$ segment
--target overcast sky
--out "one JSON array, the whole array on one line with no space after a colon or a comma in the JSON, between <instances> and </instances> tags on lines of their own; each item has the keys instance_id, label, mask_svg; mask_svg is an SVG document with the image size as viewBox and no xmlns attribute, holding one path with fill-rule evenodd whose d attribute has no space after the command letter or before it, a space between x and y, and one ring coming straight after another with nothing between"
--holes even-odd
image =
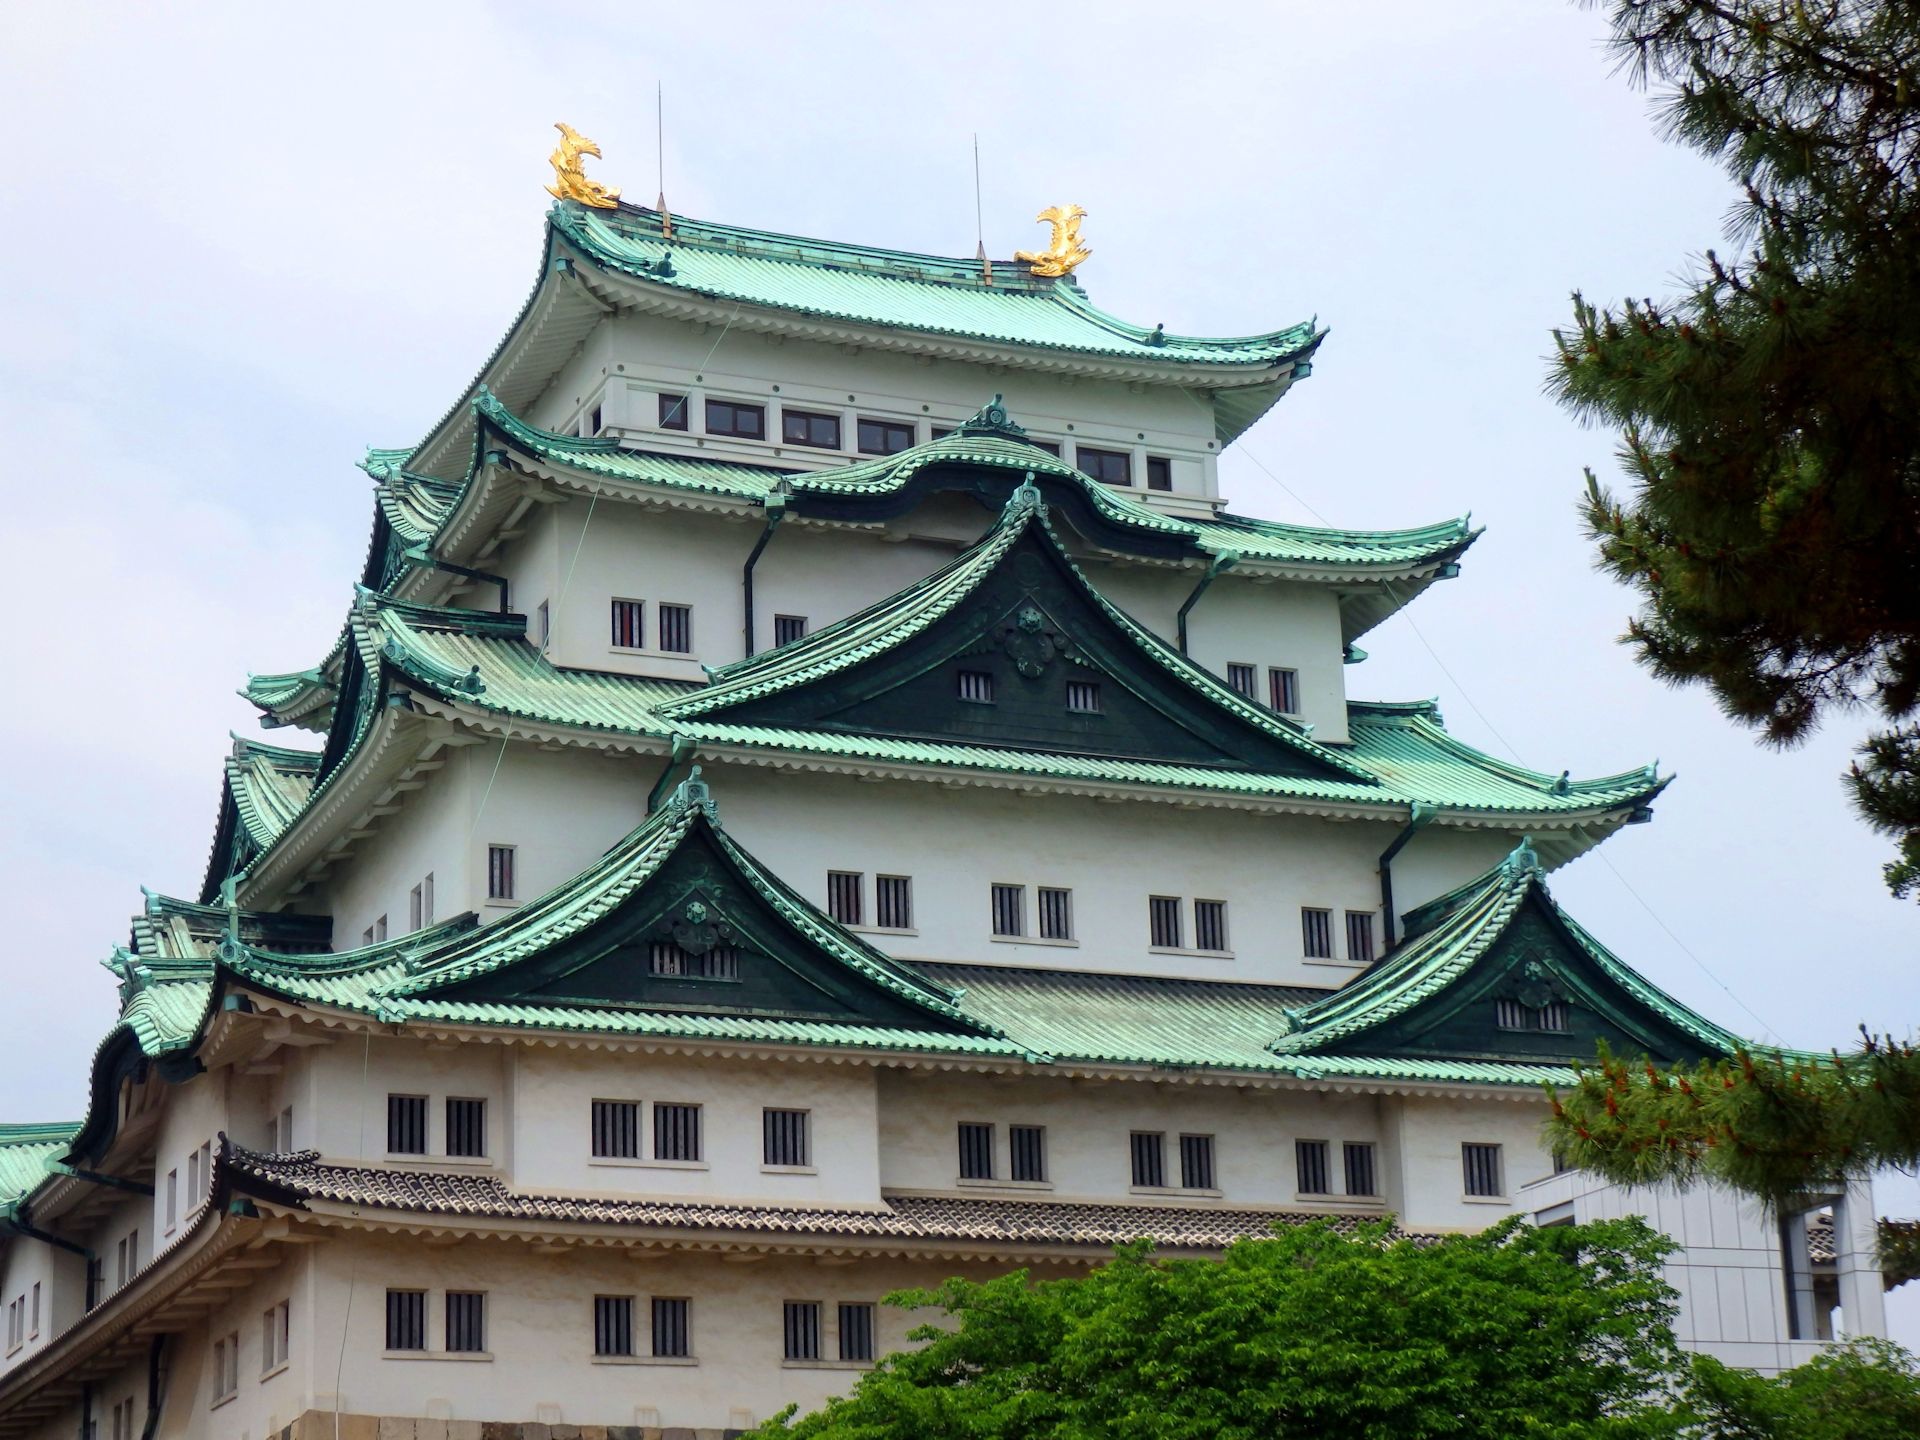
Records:
<instances>
[{"instance_id":1,"label":"overcast sky","mask_svg":"<svg viewBox=\"0 0 1920 1440\"><path fill-rule=\"evenodd\" d=\"M82 1111L87 1060L113 1013L103 958L148 887L190 895L205 867L228 731L256 729L234 689L247 674L314 664L336 635L371 523L363 447L411 444L460 395L535 280L554 120L568 119L605 149L594 175L640 201L655 194L655 82L665 81L665 189L676 212L767 229L960 256L975 246L971 135L980 135L987 248L997 257L1045 238L1032 213L1062 200L1086 206L1084 286L1104 309L1192 334L1245 334L1316 316L1332 330L1308 378L1221 460L1224 489L1238 511L1360 527L1404 526L1470 511L1487 529L1461 575L1370 636L1352 693L1371 698L1437 697L1457 734L1547 772L1610 773L1654 758L1678 774L1655 818L1554 876L1556 897L1645 975L1720 1022L1799 1046L1847 1045L1859 1026L1912 1030L1920 907L1890 900L1878 875L1890 847L1852 818L1838 780L1861 727L1840 724L1788 755L1760 749L1701 693L1663 689L1616 642L1632 599L1594 571L1574 513L1583 464L1613 474L1612 435L1582 429L1542 395L1543 360L1575 286L1596 299L1659 293L1719 233L1733 194L1714 168L1655 139L1644 99L1611 74L1594 13L1534 0L1369 5L1150 3L1031 7L777 4L146 6L27 2L10 7L0 84L0 417L14 621L0 630L0 843L12 896L1 1119L70 1118ZM1920 1283L1892 1295L1908 1344L1920 1339ZM1881 1209L1920 1214L1920 1186L1882 1183Z\"/></svg>"}]
</instances>

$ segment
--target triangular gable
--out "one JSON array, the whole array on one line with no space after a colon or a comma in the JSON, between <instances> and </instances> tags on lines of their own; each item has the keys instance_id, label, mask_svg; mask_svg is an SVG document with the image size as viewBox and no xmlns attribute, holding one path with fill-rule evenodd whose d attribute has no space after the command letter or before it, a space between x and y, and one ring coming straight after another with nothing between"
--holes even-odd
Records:
<instances>
[{"instance_id":1,"label":"triangular gable","mask_svg":"<svg viewBox=\"0 0 1920 1440\"><path fill-rule=\"evenodd\" d=\"M680 787L673 800L588 872L491 927L410 958L410 977L389 988L390 996L436 1005L578 1006L806 1018L824 1021L988 1033L986 1027L965 1017L945 990L857 939L780 882L723 833L704 785L695 778Z\"/></svg>"},{"instance_id":2,"label":"triangular gable","mask_svg":"<svg viewBox=\"0 0 1920 1440\"><path fill-rule=\"evenodd\" d=\"M1739 1041L1638 976L1563 913L1547 893L1542 866L1526 842L1490 873L1409 915L1410 938L1368 972L1324 1000L1289 1014L1292 1031L1272 1046L1275 1052L1530 1061L1590 1061L1602 1041L1614 1051L1677 1063L1730 1054Z\"/></svg>"},{"instance_id":3,"label":"triangular gable","mask_svg":"<svg viewBox=\"0 0 1920 1440\"><path fill-rule=\"evenodd\" d=\"M1310 740L1307 730L1243 699L1106 601L1080 573L1052 530L1038 489L1023 484L990 534L949 566L899 595L796 643L719 670L711 687L659 708L663 718L969 742L1066 753L1117 755L1254 770L1270 774L1369 780L1375 777Z\"/></svg>"}]
</instances>

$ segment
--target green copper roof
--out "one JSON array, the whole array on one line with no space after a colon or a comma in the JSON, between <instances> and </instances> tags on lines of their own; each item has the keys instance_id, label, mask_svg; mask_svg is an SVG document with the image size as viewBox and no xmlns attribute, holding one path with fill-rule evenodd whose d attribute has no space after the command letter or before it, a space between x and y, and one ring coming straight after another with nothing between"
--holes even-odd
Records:
<instances>
[{"instance_id":1,"label":"green copper roof","mask_svg":"<svg viewBox=\"0 0 1920 1440\"><path fill-rule=\"evenodd\" d=\"M539 463L623 483L680 490L763 503L777 487L793 509L856 518L891 498L904 496L934 471L966 470L1004 473L1009 486L1028 476L1074 488L1105 526L1088 538L1108 549L1209 557L1231 553L1242 559L1317 570L1397 572L1457 559L1478 535L1464 517L1401 531L1360 531L1293 525L1222 513L1205 522L1162 512L1125 491L1101 483L1043 449L1010 436L957 430L949 436L887 456L829 469L802 471L631 450L610 438L581 438L544 430L514 416L498 398L483 388L473 399L475 414L484 424L467 484L489 450L488 429Z\"/></svg>"},{"instance_id":2,"label":"green copper roof","mask_svg":"<svg viewBox=\"0 0 1920 1440\"><path fill-rule=\"evenodd\" d=\"M253 845L263 849L272 843L306 804L320 760L319 752L287 749L235 736L233 749L225 763L226 775L241 823Z\"/></svg>"},{"instance_id":3,"label":"green copper roof","mask_svg":"<svg viewBox=\"0 0 1920 1440\"><path fill-rule=\"evenodd\" d=\"M51 1173L53 1165L63 1156L79 1126L79 1122L0 1124L0 1217L12 1217L20 1201Z\"/></svg>"},{"instance_id":4,"label":"green copper roof","mask_svg":"<svg viewBox=\"0 0 1920 1440\"><path fill-rule=\"evenodd\" d=\"M1122 321L1093 307L1074 280L1033 277L1026 266L1004 261L994 266L994 284L985 283L980 263L793 237L674 217L671 246L664 241L658 213L626 205L613 212L562 203L550 211L550 225L585 257L647 286L869 326L1168 366L1272 367L1309 356L1322 337L1311 322L1238 338L1189 337Z\"/></svg>"}]
</instances>

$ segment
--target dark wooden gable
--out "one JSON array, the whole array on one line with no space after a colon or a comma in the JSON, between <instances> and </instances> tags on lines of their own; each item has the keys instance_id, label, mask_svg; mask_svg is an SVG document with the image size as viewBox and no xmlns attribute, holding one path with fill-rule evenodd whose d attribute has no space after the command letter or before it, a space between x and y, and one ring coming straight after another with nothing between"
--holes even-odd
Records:
<instances>
[{"instance_id":1,"label":"dark wooden gable","mask_svg":"<svg viewBox=\"0 0 1920 1440\"><path fill-rule=\"evenodd\" d=\"M1121 755L1174 763L1226 766L1289 775L1352 779L1175 676L1091 597L1042 526L1035 521L961 603L920 632L843 670L706 712L712 720L922 738L1072 753Z\"/></svg>"},{"instance_id":2,"label":"dark wooden gable","mask_svg":"<svg viewBox=\"0 0 1920 1440\"><path fill-rule=\"evenodd\" d=\"M552 1005L580 1005L707 1013L744 1013L932 1029L958 1028L938 1014L909 1003L814 943L794 926L744 877L703 820L697 821L657 872L610 914L544 950L490 973L434 990L435 999Z\"/></svg>"},{"instance_id":3,"label":"dark wooden gable","mask_svg":"<svg viewBox=\"0 0 1920 1440\"><path fill-rule=\"evenodd\" d=\"M1617 1053L1648 1056L1666 1062L1690 1062L1719 1053L1614 979L1572 934L1536 886L1528 894L1503 930L1466 972L1438 992L1382 1024L1341 1038L1324 1047L1325 1052L1518 1060L1557 1063L1593 1060L1601 1040ZM1564 1010L1566 1029L1554 1031L1541 1023L1555 1006Z\"/></svg>"}]
</instances>

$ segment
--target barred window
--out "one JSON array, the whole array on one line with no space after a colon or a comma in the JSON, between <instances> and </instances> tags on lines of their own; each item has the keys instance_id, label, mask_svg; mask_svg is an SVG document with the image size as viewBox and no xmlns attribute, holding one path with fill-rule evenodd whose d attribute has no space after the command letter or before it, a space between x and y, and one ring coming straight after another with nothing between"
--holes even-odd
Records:
<instances>
[{"instance_id":1,"label":"barred window","mask_svg":"<svg viewBox=\"0 0 1920 1440\"><path fill-rule=\"evenodd\" d=\"M913 424L862 417L857 422L857 436L859 453L871 455L889 455L913 447L916 437L916 428Z\"/></svg>"},{"instance_id":2,"label":"barred window","mask_svg":"<svg viewBox=\"0 0 1920 1440\"><path fill-rule=\"evenodd\" d=\"M774 640L776 646L783 646L804 639L808 632L808 622L806 617L791 615L775 615L774 620Z\"/></svg>"},{"instance_id":3,"label":"barred window","mask_svg":"<svg viewBox=\"0 0 1920 1440\"><path fill-rule=\"evenodd\" d=\"M1568 1004L1564 1001L1553 1001L1539 1009L1539 1027L1542 1031L1555 1032L1567 1032L1570 1028L1570 1017Z\"/></svg>"},{"instance_id":4,"label":"barred window","mask_svg":"<svg viewBox=\"0 0 1920 1440\"><path fill-rule=\"evenodd\" d=\"M658 606L659 648L662 652L681 653L691 653L693 649L691 638L691 606L664 602Z\"/></svg>"},{"instance_id":5,"label":"barred window","mask_svg":"<svg viewBox=\"0 0 1920 1440\"><path fill-rule=\"evenodd\" d=\"M782 435L784 443L820 448L836 449L840 447L841 424L838 415L794 410L782 410Z\"/></svg>"},{"instance_id":6,"label":"barred window","mask_svg":"<svg viewBox=\"0 0 1920 1440\"><path fill-rule=\"evenodd\" d=\"M421 1351L426 1349L426 1291L411 1289L388 1289L386 1293L386 1349L390 1351Z\"/></svg>"},{"instance_id":7,"label":"barred window","mask_svg":"<svg viewBox=\"0 0 1920 1440\"><path fill-rule=\"evenodd\" d=\"M506 845L490 845L488 852L488 899L493 900L510 900L515 898L515 847Z\"/></svg>"},{"instance_id":8,"label":"barred window","mask_svg":"<svg viewBox=\"0 0 1920 1440\"><path fill-rule=\"evenodd\" d=\"M1171 461L1169 457L1149 456L1146 461L1147 473L1147 489L1160 491L1172 491Z\"/></svg>"},{"instance_id":9,"label":"barred window","mask_svg":"<svg viewBox=\"0 0 1920 1440\"><path fill-rule=\"evenodd\" d=\"M1066 685L1066 707L1069 712L1082 713L1098 713L1102 710L1100 685L1096 682L1086 681L1068 681Z\"/></svg>"},{"instance_id":10,"label":"barred window","mask_svg":"<svg viewBox=\"0 0 1920 1440\"><path fill-rule=\"evenodd\" d=\"M393 1154L408 1154L423 1155L427 1153L427 1097L422 1095L390 1095L388 1099L388 1153ZM189 1189L197 1191L197 1184L191 1184Z\"/></svg>"},{"instance_id":11,"label":"barred window","mask_svg":"<svg viewBox=\"0 0 1920 1440\"><path fill-rule=\"evenodd\" d=\"M1529 1009L1518 1000L1507 998L1496 1000L1496 1028L1511 1030L1524 1030L1528 1028Z\"/></svg>"},{"instance_id":12,"label":"barred window","mask_svg":"<svg viewBox=\"0 0 1920 1440\"><path fill-rule=\"evenodd\" d=\"M658 394L658 428L683 431L688 430L688 404L686 395L663 393Z\"/></svg>"},{"instance_id":13,"label":"barred window","mask_svg":"<svg viewBox=\"0 0 1920 1440\"><path fill-rule=\"evenodd\" d=\"M651 1352L656 1358L687 1358L691 1356L690 1299L673 1297L651 1297Z\"/></svg>"},{"instance_id":14,"label":"barred window","mask_svg":"<svg viewBox=\"0 0 1920 1440\"><path fill-rule=\"evenodd\" d=\"M1195 949L1212 952L1226 952L1229 948L1227 929L1227 902L1215 900L1194 900Z\"/></svg>"},{"instance_id":15,"label":"barred window","mask_svg":"<svg viewBox=\"0 0 1920 1440\"><path fill-rule=\"evenodd\" d=\"M876 880L876 923L881 928L906 930L912 928L911 877L902 876L877 875Z\"/></svg>"},{"instance_id":16,"label":"barred window","mask_svg":"<svg viewBox=\"0 0 1920 1440\"><path fill-rule=\"evenodd\" d=\"M1182 1134L1180 1140L1181 1187L1187 1189L1211 1190L1216 1188L1214 1156L1214 1137L1209 1135Z\"/></svg>"},{"instance_id":17,"label":"barred window","mask_svg":"<svg viewBox=\"0 0 1920 1440\"><path fill-rule=\"evenodd\" d=\"M1039 931L1041 939L1066 940L1073 938L1071 891L1065 888L1039 887L1037 892Z\"/></svg>"},{"instance_id":18,"label":"barred window","mask_svg":"<svg viewBox=\"0 0 1920 1440\"><path fill-rule=\"evenodd\" d=\"M788 1361L811 1362L821 1360L821 1322L822 1304L818 1301L786 1301L783 1306L783 1358Z\"/></svg>"},{"instance_id":19,"label":"barred window","mask_svg":"<svg viewBox=\"0 0 1920 1440\"><path fill-rule=\"evenodd\" d=\"M1047 1179L1045 1149L1045 1127L1037 1125L1014 1124L1009 1126L1010 1178L1016 1181L1031 1182L1043 1182Z\"/></svg>"},{"instance_id":20,"label":"barred window","mask_svg":"<svg viewBox=\"0 0 1920 1440\"><path fill-rule=\"evenodd\" d=\"M1229 663L1226 668L1228 686L1236 692L1249 699L1257 699L1257 669L1253 664Z\"/></svg>"},{"instance_id":21,"label":"barred window","mask_svg":"<svg viewBox=\"0 0 1920 1440\"><path fill-rule=\"evenodd\" d=\"M984 1180L993 1178L994 1138L992 1124L961 1121L958 1126L959 1174L960 1179Z\"/></svg>"},{"instance_id":22,"label":"barred window","mask_svg":"<svg viewBox=\"0 0 1920 1440\"><path fill-rule=\"evenodd\" d=\"M994 676L989 672L962 670L958 672L957 693L960 700L971 703L990 704L994 702Z\"/></svg>"},{"instance_id":23,"label":"barred window","mask_svg":"<svg viewBox=\"0 0 1920 1440\"><path fill-rule=\"evenodd\" d=\"M648 946L649 974L705 979L738 980L738 950L734 946L716 944L698 956L671 940L653 940Z\"/></svg>"},{"instance_id":24,"label":"barred window","mask_svg":"<svg viewBox=\"0 0 1920 1440\"><path fill-rule=\"evenodd\" d=\"M1081 446L1076 448L1076 465L1082 472L1103 483L1119 486L1131 486L1131 456L1130 452L1116 451Z\"/></svg>"},{"instance_id":25,"label":"barred window","mask_svg":"<svg viewBox=\"0 0 1920 1440\"><path fill-rule=\"evenodd\" d=\"M233 1332L215 1341L213 1349L213 1395L216 1402L231 1396L238 1390L239 1356L239 1337L237 1332Z\"/></svg>"},{"instance_id":26,"label":"barred window","mask_svg":"<svg viewBox=\"0 0 1920 1440\"><path fill-rule=\"evenodd\" d=\"M658 1160L697 1162L702 1159L701 1132L701 1107L697 1104L666 1104L656 1103L653 1108L654 1158Z\"/></svg>"},{"instance_id":27,"label":"barred window","mask_svg":"<svg viewBox=\"0 0 1920 1440\"><path fill-rule=\"evenodd\" d=\"M612 628L611 643L614 647L626 649L645 649L645 632L644 623L645 601L615 598L611 603L611 616Z\"/></svg>"},{"instance_id":28,"label":"barred window","mask_svg":"<svg viewBox=\"0 0 1920 1440\"><path fill-rule=\"evenodd\" d=\"M485 1292L450 1290L445 1293L445 1350L452 1353L485 1353Z\"/></svg>"},{"instance_id":29,"label":"barred window","mask_svg":"<svg viewBox=\"0 0 1920 1440\"><path fill-rule=\"evenodd\" d=\"M772 1166L806 1167L811 1165L810 1148L810 1112L801 1109L765 1108L763 1112L763 1163Z\"/></svg>"},{"instance_id":30,"label":"barred window","mask_svg":"<svg viewBox=\"0 0 1920 1440\"><path fill-rule=\"evenodd\" d=\"M290 1351L290 1304L285 1300L263 1311L262 1318L261 1371L263 1376L288 1363Z\"/></svg>"},{"instance_id":31,"label":"barred window","mask_svg":"<svg viewBox=\"0 0 1920 1440\"><path fill-rule=\"evenodd\" d=\"M1372 1197L1378 1195L1375 1148L1372 1143L1346 1142L1343 1147L1345 1194L1357 1197Z\"/></svg>"},{"instance_id":32,"label":"barred window","mask_svg":"<svg viewBox=\"0 0 1920 1440\"><path fill-rule=\"evenodd\" d=\"M1465 1195L1477 1197L1499 1197L1504 1195L1501 1146L1497 1144L1465 1142L1461 1146Z\"/></svg>"},{"instance_id":33,"label":"barred window","mask_svg":"<svg viewBox=\"0 0 1920 1440\"><path fill-rule=\"evenodd\" d=\"M708 398L705 402L706 433L710 435L757 439L765 439L765 407Z\"/></svg>"},{"instance_id":34,"label":"barred window","mask_svg":"<svg viewBox=\"0 0 1920 1440\"><path fill-rule=\"evenodd\" d=\"M1346 911L1345 918L1347 949L1347 958L1354 963L1369 963L1375 958L1374 935L1374 915L1370 912Z\"/></svg>"},{"instance_id":35,"label":"barred window","mask_svg":"<svg viewBox=\"0 0 1920 1440\"><path fill-rule=\"evenodd\" d=\"M1154 896L1149 898L1150 944L1161 948L1182 948L1181 900L1176 897Z\"/></svg>"},{"instance_id":36,"label":"barred window","mask_svg":"<svg viewBox=\"0 0 1920 1440\"><path fill-rule=\"evenodd\" d=\"M1034 438L1029 436L1026 443L1055 457L1060 457L1062 453L1062 446L1057 442Z\"/></svg>"},{"instance_id":37,"label":"barred window","mask_svg":"<svg viewBox=\"0 0 1920 1440\"><path fill-rule=\"evenodd\" d=\"M1331 1193L1329 1170L1329 1144L1323 1140L1296 1140L1297 1187L1300 1194L1315 1195Z\"/></svg>"},{"instance_id":38,"label":"barred window","mask_svg":"<svg viewBox=\"0 0 1920 1440\"><path fill-rule=\"evenodd\" d=\"M634 1297L627 1295L595 1295L593 1302L594 1349L595 1356L629 1357L634 1355Z\"/></svg>"},{"instance_id":39,"label":"barred window","mask_svg":"<svg viewBox=\"0 0 1920 1440\"><path fill-rule=\"evenodd\" d=\"M1164 1135L1157 1132L1132 1132L1130 1142L1132 1184L1137 1187L1164 1188L1166 1177L1164 1158Z\"/></svg>"},{"instance_id":40,"label":"barred window","mask_svg":"<svg viewBox=\"0 0 1920 1440\"><path fill-rule=\"evenodd\" d=\"M991 890L992 932L995 936L1020 937L1025 935L1025 887L1021 885L993 884Z\"/></svg>"},{"instance_id":41,"label":"barred window","mask_svg":"<svg viewBox=\"0 0 1920 1440\"><path fill-rule=\"evenodd\" d=\"M1298 683L1297 671L1290 668L1268 667L1269 689L1269 702L1272 709L1285 714L1297 714L1299 710Z\"/></svg>"},{"instance_id":42,"label":"barred window","mask_svg":"<svg viewBox=\"0 0 1920 1440\"><path fill-rule=\"evenodd\" d=\"M828 912L832 919L847 926L863 924L863 872L828 871Z\"/></svg>"},{"instance_id":43,"label":"barred window","mask_svg":"<svg viewBox=\"0 0 1920 1440\"><path fill-rule=\"evenodd\" d=\"M636 1101L595 1099L591 1103L591 1133L592 1155L597 1158L638 1159L639 1155L640 1104Z\"/></svg>"},{"instance_id":44,"label":"barred window","mask_svg":"<svg viewBox=\"0 0 1920 1440\"><path fill-rule=\"evenodd\" d=\"M839 1333L839 1358L843 1361L870 1361L875 1357L874 1326L875 1309L871 1303L841 1303L838 1307Z\"/></svg>"},{"instance_id":45,"label":"barred window","mask_svg":"<svg viewBox=\"0 0 1920 1440\"><path fill-rule=\"evenodd\" d=\"M1303 949L1307 959L1332 959L1333 955L1331 912L1327 909L1303 908L1301 912L1303 935Z\"/></svg>"},{"instance_id":46,"label":"barred window","mask_svg":"<svg viewBox=\"0 0 1920 1440\"><path fill-rule=\"evenodd\" d=\"M484 1098L449 1097L446 1101L446 1154L451 1157L477 1158L486 1156L486 1102Z\"/></svg>"}]
</instances>

